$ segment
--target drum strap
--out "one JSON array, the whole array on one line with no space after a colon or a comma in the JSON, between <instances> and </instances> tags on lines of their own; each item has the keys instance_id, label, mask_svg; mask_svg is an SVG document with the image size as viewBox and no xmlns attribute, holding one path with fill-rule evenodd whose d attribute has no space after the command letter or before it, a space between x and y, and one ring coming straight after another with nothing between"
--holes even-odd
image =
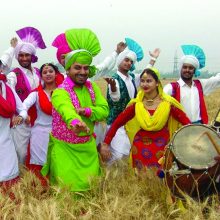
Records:
<instances>
[{"instance_id":1,"label":"drum strap","mask_svg":"<svg viewBox=\"0 0 220 220\"><path fill-rule=\"evenodd\" d=\"M202 86L200 81L198 80L193 80L198 90L200 103L200 114L202 121L203 124L208 124L208 116L206 107L204 98ZM178 101L180 102L180 86L178 82L171 82L172 90L172 97L173 97Z\"/></svg>"}]
</instances>

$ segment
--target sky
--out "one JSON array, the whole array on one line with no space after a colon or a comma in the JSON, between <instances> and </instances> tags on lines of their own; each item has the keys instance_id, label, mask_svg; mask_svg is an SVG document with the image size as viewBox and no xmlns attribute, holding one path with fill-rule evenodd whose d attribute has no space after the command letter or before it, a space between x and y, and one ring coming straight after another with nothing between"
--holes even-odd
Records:
<instances>
[{"instance_id":1,"label":"sky","mask_svg":"<svg viewBox=\"0 0 220 220\"><path fill-rule=\"evenodd\" d=\"M48 48L44 50L39 49L37 52L39 59L37 65L39 68L43 63L50 62L57 62L56 57L56 49L51 46L52 42L57 35L64 32L68 29L75 28L89 28L95 32L99 39L101 44L102 50L94 60L95 64L99 63L115 49L118 42L123 41L125 37L129 37L135 40L142 46L145 56L143 60L135 66L138 70L144 68L149 61L149 50L159 47L162 51L157 61L156 66L161 72L173 72L174 56L176 52L179 58L181 55L180 45L185 44L195 44L200 46L204 51L206 55L206 66L203 70L207 70L211 73L220 71L220 0L151 0L76 0L19 0L1 1L1 8L0 19L1 23L0 46L0 53L7 49L11 38L16 36L16 30L27 26L31 26L36 28L40 31ZM14 61L14 66L18 63Z\"/></svg>"}]
</instances>

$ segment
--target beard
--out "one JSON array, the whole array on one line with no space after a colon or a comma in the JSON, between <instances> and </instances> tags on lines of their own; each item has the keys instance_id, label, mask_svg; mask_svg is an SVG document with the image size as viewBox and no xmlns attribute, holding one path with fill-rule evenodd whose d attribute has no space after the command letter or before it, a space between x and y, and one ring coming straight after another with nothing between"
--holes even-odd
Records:
<instances>
[{"instance_id":1,"label":"beard","mask_svg":"<svg viewBox=\"0 0 220 220\"><path fill-rule=\"evenodd\" d=\"M181 75L181 78L184 80L191 80L193 78L193 74L192 76L185 76Z\"/></svg>"},{"instance_id":2,"label":"beard","mask_svg":"<svg viewBox=\"0 0 220 220\"><path fill-rule=\"evenodd\" d=\"M30 69L31 67L31 62L26 63L20 62L19 61L20 66L24 67L22 68Z\"/></svg>"}]
</instances>

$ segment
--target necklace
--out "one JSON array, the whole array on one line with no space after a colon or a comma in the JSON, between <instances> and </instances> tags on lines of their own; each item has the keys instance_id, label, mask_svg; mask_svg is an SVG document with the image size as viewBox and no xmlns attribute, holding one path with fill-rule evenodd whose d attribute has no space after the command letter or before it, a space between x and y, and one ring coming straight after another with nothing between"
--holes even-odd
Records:
<instances>
[{"instance_id":1,"label":"necklace","mask_svg":"<svg viewBox=\"0 0 220 220\"><path fill-rule=\"evenodd\" d=\"M152 106L153 105L155 100L157 99L158 95L157 93L156 96L151 99L146 99L144 100L144 104L148 106Z\"/></svg>"}]
</instances>

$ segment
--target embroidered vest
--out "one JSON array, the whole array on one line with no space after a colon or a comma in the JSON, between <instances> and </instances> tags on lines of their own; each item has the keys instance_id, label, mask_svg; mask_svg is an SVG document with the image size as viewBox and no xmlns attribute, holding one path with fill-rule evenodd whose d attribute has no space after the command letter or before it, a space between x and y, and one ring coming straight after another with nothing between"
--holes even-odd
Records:
<instances>
[{"instance_id":1,"label":"embroidered vest","mask_svg":"<svg viewBox=\"0 0 220 220\"><path fill-rule=\"evenodd\" d=\"M16 68L12 71L16 74L17 82L17 83L15 87L15 90L18 95L22 101L23 102L27 97L30 93L31 92L29 88L28 90L28 85L26 84L23 71L20 68ZM40 74L38 69L37 68L33 68L35 69L37 74L39 78L40 81Z\"/></svg>"},{"instance_id":2,"label":"embroidered vest","mask_svg":"<svg viewBox=\"0 0 220 220\"><path fill-rule=\"evenodd\" d=\"M208 124L208 116L205 102L203 92L202 86L200 81L198 80L193 80L195 84L196 88L197 87L199 95L200 107L200 116L203 124ZM171 82L172 90L172 94L171 94L176 100L180 102L180 86L178 82Z\"/></svg>"},{"instance_id":3,"label":"embroidered vest","mask_svg":"<svg viewBox=\"0 0 220 220\"><path fill-rule=\"evenodd\" d=\"M130 97L125 83L118 74L115 74L111 77L115 79L119 82L120 97L119 101L116 102L112 101L112 100L109 94L109 88L107 91L107 100L109 107L110 111L109 116L107 120L107 123L108 125L113 123L113 122L117 117L126 107L130 100ZM132 82L134 86L135 89L135 93L134 97L136 97L137 93L137 91L134 80L135 77L134 74L130 73L129 74L132 78Z\"/></svg>"},{"instance_id":4,"label":"embroidered vest","mask_svg":"<svg viewBox=\"0 0 220 220\"><path fill-rule=\"evenodd\" d=\"M27 84L28 82L25 81L25 77L23 72L20 68L16 68L12 71L16 74L17 81L17 85L16 83L15 90L16 92L20 98L22 102L25 100L30 93L31 91ZM35 121L37 117L37 114L36 107L34 104L28 111L28 115L30 116L30 120L31 126L33 126ZM34 68L39 78L39 82L40 80L40 73L38 69L36 68Z\"/></svg>"},{"instance_id":5,"label":"embroidered vest","mask_svg":"<svg viewBox=\"0 0 220 220\"><path fill-rule=\"evenodd\" d=\"M90 140L90 135L86 136L77 136L73 131L68 128L66 124L63 120L60 114L53 108L52 109L52 119L53 117L52 124L52 132L51 132L54 137L65 142L67 142L73 144L84 143ZM71 88L66 80L64 80L63 84L60 85L59 88L63 88L64 89L69 93L72 103L75 108L80 108L80 104L77 96L73 89L74 88ZM95 95L91 82L87 81L85 84L85 85L88 89L93 105L95 104Z\"/></svg>"}]
</instances>

